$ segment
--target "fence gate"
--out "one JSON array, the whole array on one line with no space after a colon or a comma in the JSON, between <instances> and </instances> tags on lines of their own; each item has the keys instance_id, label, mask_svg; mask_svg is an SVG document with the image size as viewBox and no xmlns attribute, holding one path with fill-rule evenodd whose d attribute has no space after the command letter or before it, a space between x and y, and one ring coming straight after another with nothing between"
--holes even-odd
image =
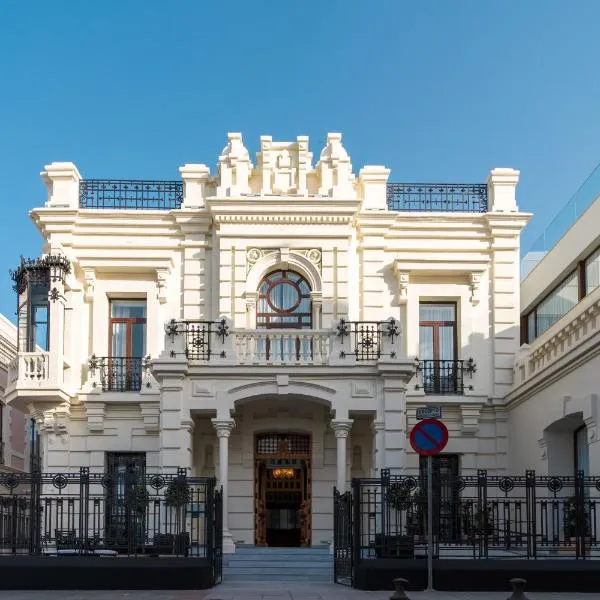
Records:
<instances>
[{"instance_id":1,"label":"fence gate","mask_svg":"<svg viewBox=\"0 0 600 600\"><path fill-rule=\"evenodd\" d=\"M213 577L214 585L222 582L222 550L223 528L223 497L222 488L214 491L213 516L213 546L212 550L213 564Z\"/></svg>"},{"instance_id":2,"label":"fence gate","mask_svg":"<svg viewBox=\"0 0 600 600\"><path fill-rule=\"evenodd\" d=\"M334 490L334 582L348 586L353 586L354 572L353 516L353 498L351 490L341 495L337 489Z\"/></svg>"}]
</instances>

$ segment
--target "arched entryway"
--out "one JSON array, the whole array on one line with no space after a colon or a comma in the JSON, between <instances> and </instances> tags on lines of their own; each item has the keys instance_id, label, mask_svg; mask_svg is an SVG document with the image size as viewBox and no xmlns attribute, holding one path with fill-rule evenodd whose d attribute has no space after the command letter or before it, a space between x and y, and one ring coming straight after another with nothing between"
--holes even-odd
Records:
<instances>
[{"instance_id":1,"label":"arched entryway","mask_svg":"<svg viewBox=\"0 0 600 600\"><path fill-rule=\"evenodd\" d=\"M298 547L310 546L312 530L311 522L312 482L311 453L312 440L310 434L300 433L269 432L256 434L254 441L254 470L255 546Z\"/></svg>"}]
</instances>

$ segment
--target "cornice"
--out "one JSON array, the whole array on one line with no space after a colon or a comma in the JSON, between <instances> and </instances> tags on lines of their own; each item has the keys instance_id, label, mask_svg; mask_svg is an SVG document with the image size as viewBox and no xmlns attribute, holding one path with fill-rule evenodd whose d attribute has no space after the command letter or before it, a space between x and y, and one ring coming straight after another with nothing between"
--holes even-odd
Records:
<instances>
[{"instance_id":1,"label":"cornice","mask_svg":"<svg viewBox=\"0 0 600 600\"><path fill-rule=\"evenodd\" d=\"M225 223L252 224L287 224L291 225L300 224L304 224L308 225L315 224L321 224L325 225L332 224L350 224L353 220L353 215L310 214L304 213L300 214L252 214L254 215L224 214L214 215L214 222L218 224Z\"/></svg>"}]
</instances>

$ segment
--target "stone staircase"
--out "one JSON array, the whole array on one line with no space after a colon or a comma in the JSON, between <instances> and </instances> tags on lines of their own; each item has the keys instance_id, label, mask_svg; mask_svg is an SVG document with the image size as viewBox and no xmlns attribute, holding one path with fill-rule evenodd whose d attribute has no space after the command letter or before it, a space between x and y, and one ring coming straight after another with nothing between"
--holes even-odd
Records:
<instances>
[{"instance_id":1,"label":"stone staircase","mask_svg":"<svg viewBox=\"0 0 600 600\"><path fill-rule=\"evenodd\" d=\"M223 555L223 582L232 582L273 581L282 582L297 581L327 583L333 581L333 558L328 547L324 546L308 548L266 548L250 546L238 546L234 554Z\"/></svg>"}]
</instances>

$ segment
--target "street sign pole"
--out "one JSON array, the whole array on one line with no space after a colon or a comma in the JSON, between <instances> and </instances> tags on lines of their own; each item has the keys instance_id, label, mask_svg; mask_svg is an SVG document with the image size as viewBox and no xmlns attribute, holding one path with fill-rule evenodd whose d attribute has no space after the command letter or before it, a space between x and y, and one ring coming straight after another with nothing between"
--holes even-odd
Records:
<instances>
[{"instance_id":1,"label":"street sign pole","mask_svg":"<svg viewBox=\"0 0 600 600\"><path fill-rule=\"evenodd\" d=\"M434 418L427 418L418 422L411 431L410 438L410 443L413 449L421 456L426 457L427 477L427 576L428 582L427 591L434 591L433 582L433 558L434 546L433 523L433 455L439 454L445 447L448 441L448 431L443 422ZM421 416L427 416L424 411ZM438 414L442 414L440 409Z\"/></svg>"},{"instance_id":2,"label":"street sign pole","mask_svg":"<svg viewBox=\"0 0 600 600\"><path fill-rule=\"evenodd\" d=\"M428 543L427 559L428 579L428 586L426 591L434 591L433 584L433 480L432 474L433 464L432 455L427 455L427 521Z\"/></svg>"}]
</instances>

